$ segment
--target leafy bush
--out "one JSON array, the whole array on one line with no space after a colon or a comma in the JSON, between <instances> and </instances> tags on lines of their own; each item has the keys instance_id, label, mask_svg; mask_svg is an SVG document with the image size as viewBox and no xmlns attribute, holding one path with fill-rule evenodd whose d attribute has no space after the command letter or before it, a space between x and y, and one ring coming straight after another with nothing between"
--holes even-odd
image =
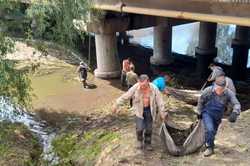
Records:
<instances>
[{"instance_id":1,"label":"leafy bush","mask_svg":"<svg viewBox=\"0 0 250 166\"><path fill-rule=\"evenodd\" d=\"M55 0L51 1L45 1L42 3L35 3L30 6L26 11L27 16L32 22L31 27L33 28L35 36L42 38L55 41L61 44L68 46L72 46L74 47L77 42L84 37L83 33L76 30L73 24L73 19L79 19L86 20L88 13L90 10L90 5L87 0L74 0L76 1L68 0Z\"/></svg>"},{"instance_id":2,"label":"leafy bush","mask_svg":"<svg viewBox=\"0 0 250 166\"><path fill-rule=\"evenodd\" d=\"M14 43L10 38L6 37L1 33L0 34L0 96L9 97L16 104L18 104L22 106L27 107L31 106L31 93L30 79L29 79L26 71L23 71L15 69L15 62L13 61L7 60L5 57L7 53L13 51L14 49Z\"/></svg>"}]
</instances>

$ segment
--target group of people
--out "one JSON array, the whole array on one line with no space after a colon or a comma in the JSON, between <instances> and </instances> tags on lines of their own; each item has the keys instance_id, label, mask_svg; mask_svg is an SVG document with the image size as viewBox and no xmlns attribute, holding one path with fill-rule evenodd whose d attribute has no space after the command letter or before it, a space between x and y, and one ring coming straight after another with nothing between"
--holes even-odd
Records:
<instances>
[{"instance_id":1,"label":"group of people","mask_svg":"<svg viewBox=\"0 0 250 166\"><path fill-rule=\"evenodd\" d=\"M121 80L121 85L124 87L128 86L128 89L132 87L133 85L137 83L138 77L138 76L135 72L135 67L132 61L131 62L131 58L126 58L128 59L124 59L122 63L122 67Z\"/></svg>"},{"instance_id":2,"label":"group of people","mask_svg":"<svg viewBox=\"0 0 250 166\"><path fill-rule=\"evenodd\" d=\"M234 85L232 79L226 76L222 68L213 64L209 66L212 71L211 75L208 79L208 81L213 82L212 86L207 87L202 93L198 101L197 112L198 110L198 118L203 120L205 128L205 143L206 149L203 156L211 156L214 152L214 143L215 137L217 133L218 128L222 120L225 111L229 110L231 112L228 120L233 123L236 121L241 111L241 106L236 96L236 90Z\"/></svg>"},{"instance_id":3,"label":"group of people","mask_svg":"<svg viewBox=\"0 0 250 166\"><path fill-rule=\"evenodd\" d=\"M130 85L128 91L118 98L113 106L113 112L116 113L118 112L120 106L126 103L127 101L132 99L133 107L136 117L135 124L136 122L136 133L137 139L136 148L149 150L153 150L151 143L152 133L153 127L153 123L157 118L156 114L159 112L161 121L167 120L167 113L164 106L164 102L162 97L162 93L168 94L166 83L169 81L170 77L166 75L167 76L158 77L151 83L149 78L146 74L141 74L137 79L136 83ZM223 69L218 66L212 64L208 67L212 70L211 76L207 80L214 83L208 87L201 92L201 96L198 100L197 110L197 115L198 119L202 120L204 124L205 128L205 143L206 149L204 152L204 156L211 156L214 152L214 140L219 126L222 120L223 116L225 110L230 106L232 109L231 113L228 119L231 122L235 122L241 111L241 106L236 96L236 91L233 82L229 77L225 76ZM122 76L126 77L125 76L125 71L127 79L128 77L129 70L124 70ZM131 65L126 64L126 60L123 64L124 68Z\"/></svg>"},{"instance_id":4,"label":"group of people","mask_svg":"<svg viewBox=\"0 0 250 166\"><path fill-rule=\"evenodd\" d=\"M130 88L137 83L138 79L138 76L136 72L135 74L135 67L133 63L130 58L128 58L123 60L122 66L121 83L123 87L128 87L128 89ZM168 90L167 89L167 81L168 83L171 79L171 77L170 76L166 74L162 74L162 75L156 78L152 81L153 85L155 85L159 90L165 94L169 94Z\"/></svg>"},{"instance_id":5,"label":"group of people","mask_svg":"<svg viewBox=\"0 0 250 166\"><path fill-rule=\"evenodd\" d=\"M123 60L121 79L122 86L128 86L128 91L118 98L115 103L112 110L115 113L119 112L119 107L129 101L133 109L136 116L136 133L137 139L136 148L140 149L153 150L151 143L153 127L153 123L157 118L157 113L161 114L159 118L163 121L167 120L167 112L164 105L162 94L169 94L167 87L167 82L171 80L171 77L167 75L159 76L151 82L147 74L143 74L139 76L135 73L135 67L130 58ZM212 72L207 81L212 82L212 85L206 88L201 92L201 96L198 100L197 111L197 118L203 121L205 128L205 145L206 149L204 152L204 156L211 156L214 152L214 142L216 134L223 117L225 111L229 111L230 115L228 119L232 123L236 121L241 111L241 106L236 96L236 89L231 78L227 77L221 67L211 64L209 67ZM87 79L87 73L88 67L82 61L77 69L77 70L84 88L88 88Z\"/></svg>"}]
</instances>

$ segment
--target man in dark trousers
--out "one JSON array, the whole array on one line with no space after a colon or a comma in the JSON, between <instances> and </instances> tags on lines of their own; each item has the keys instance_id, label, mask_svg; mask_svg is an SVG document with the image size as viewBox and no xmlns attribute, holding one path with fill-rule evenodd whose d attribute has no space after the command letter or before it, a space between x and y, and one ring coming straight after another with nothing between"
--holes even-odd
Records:
<instances>
[{"instance_id":1,"label":"man in dark trousers","mask_svg":"<svg viewBox=\"0 0 250 166\"><path fill-rule=\"evenodd\" d=\"M82 82L84 88L88 88L87 81L87 72L88 68L86 64L83 64L85 63L81 61L79 67L78 65L77 71L79 74L80 81Z\"/></svg>"},{"instance_id":2,"label":"man in dark trousers","mask_svg":"<svg viewBox=\"0 0 250 166\"><path fill-rule=\"evenodd\" d=\"M151 82L150 84L149 77L144 74L139 76L138 83L137 83L131 87L128 91L117 99L116 102L113 107L113 113L117 113L118 112L118 108L131 98L133 98L133 108L136 118L135 123L136 121L136 131L137 139L136 148L141 149L145 146L145 149L150 151L153 150L151 143L152 133L153 127L153 123L156 119L157 110L158 111L162 120L164 120L167 114L165 111L164 101L160 92Z\"/></svg>"},{"instance_id":3,"label":"man in dark trousers","mask_svg":"<svg viewBox=\"0 0 250 166\"><path fill-rule=\"evenodd\" d=\"M124 88L126 85L126 75L131 69L130 70L132 64L133 66L133 63L132 63L130 58L126 58L128 59L124 59L122 63L122 67L121 80L121 84Z\"/></svg>"},{"instance_id":4,"label":"man in dark trousers","mask_svg":"<svg viewBox=\"0 0 250 166\"><path fill-rule=\"evenodd\" d=\"M214 140L219 126L223 117L224 112L229 103L233 106L233 110L228 119L230 122L234 122L238 119L237 118L241 111L241 106L238 100L235 95L230 89L226 88L226 81L224 77L217 77L213 86L208 87L203 91L201 96L199 99L197 108L198 110L198 118L203 120L205 128L205 135L206 149L204 153L205 158L206 157L212 155L214 152Z\"/></svg>"}]
</instances>

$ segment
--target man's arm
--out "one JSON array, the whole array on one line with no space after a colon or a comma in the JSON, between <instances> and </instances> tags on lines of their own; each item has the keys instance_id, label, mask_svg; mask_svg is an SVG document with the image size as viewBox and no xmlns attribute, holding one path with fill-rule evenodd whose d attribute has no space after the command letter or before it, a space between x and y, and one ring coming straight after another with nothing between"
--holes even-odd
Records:
<instances>
[{"instance_id":1,"label":"man's arm","mask_svg":"<svg viewBox=\"0 0 250 166\"><path fill-rule=\"evenodd\" d=\"M227 77L225 77L226 81L226 87L236 94L236 89L233 82L231 78Z\"/></svg>"},{"instance_id":2,"label":"man's arm","mask_svg":"<svg viewBox=\"0 0 250 166\"><path fill-rule=\"evenodd\" d=\"M201 114L205 104L206 104L209 97L210 94L211 96L212 91L212 87L209 87L205 89L204 90L201 95L199 99L198 100L197 110L198 112L196 113Z\"/></svg>"},{"instance_id":3,"label":"man's arm","mask_svg":"<svg viewBox=\"0 0 250 166\"><path fill-rule=\"evenodd\" d=\"M230 103L233 105L233 112L237 113L237 115L239 115L241 111L241 107L240 103L236 97L236 96L232 91L228 89L228 95Z\"/></svg>"},{"instance_id":4,"label":"man's arm","mask_svg":"<svg viewBox=\"0 0 250 166\"><path fill-rule=\"evenodd\" d=\"M156 101L157 107L160 113L161 119L164 120L166 118L167 114L167 112L166 112L164 103L163 98L161 92L157 89L159 88L155 88L156 97Z\"/></svg>"},{"instance_id":5,"label":"man's arm","mask_svg":"<svg viewBox=\"0 0 250 166\"><path fill-rule=\"evenodd\" d=\"M122 65L122 71L124 71L126 67L126 60L123 60Z\"/></svg>"},{"instance_id":6,"label":"man's arm","mask_svg":"<svg viewBox=\"0 0 250 166\"><path fill-rule=\"evenodd\" d=\"M117 99L115 105L114 104L114 109L117 109L118 107L123 105L124 103L125 105L125 102L132 98L135 92L138 87L138 84L136 84L133 86L125 93Z\"/></svg>"},{"instance_id":7,"label":"man's arm","mask_svg":"<svg viewBox=\"0 0 250 166\"><path fill-rule=\"evenodd\" d=\"M164 94L169 95L170 95L170 92L167 87L165 87L164 92Z\"/></svg>"}]
</instances>

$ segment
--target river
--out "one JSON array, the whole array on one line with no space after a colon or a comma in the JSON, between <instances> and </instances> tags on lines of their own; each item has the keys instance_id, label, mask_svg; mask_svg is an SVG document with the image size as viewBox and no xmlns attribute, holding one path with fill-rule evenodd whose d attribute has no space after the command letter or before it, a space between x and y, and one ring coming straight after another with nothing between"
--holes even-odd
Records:
<instances>
[{"instance_id":1,"label":"river","mask_svg":"<svg viewBox=\"0 0 250 166\"><path fill-rule=\"evenodd\" d=\"M43 152L41 157L45 160L50 162L52 164L56 164L58 160L58 157L53 153L51 144L56 135L56 130L50 127L46 124L46 122L36 118L34 114L28 112L23 109L19 108L18 106L14 106L9 100L3 97L0 97L0 121L6 120L11 122L14 123L16 122L21 123L27 126L34 134L38 136L40 142L43 148Z\"/></svg>"},{"instance_id":2,"label":"river","mask_svg":"<svg viewBox=\"0 0 250 166\"><path fill-rule=\"evenodd\" d=\"M176 53L182 54L184 55L195 56L195 48L198 44L199 34L199 23L191 23L182 25L176 26L174 26L172 30L172 51ZM218 55L215 61L222 63L224 63L230 65L232 62L232 58L233 50L231 47L231 40L234 36L236 27L235 25L226 25L218 24L217 33L216 46L218 49ZM134 43L139 44L145 47L152 48L153 48L153 28L147 28L143 29L130 31L128 31L128 35L133 36L130 40L131 43ZM250 61L248 61L248 63L247 67L250 67ZM249 53L249 58L250 56L250 51Z\"/></svg>"}]
</instances>

